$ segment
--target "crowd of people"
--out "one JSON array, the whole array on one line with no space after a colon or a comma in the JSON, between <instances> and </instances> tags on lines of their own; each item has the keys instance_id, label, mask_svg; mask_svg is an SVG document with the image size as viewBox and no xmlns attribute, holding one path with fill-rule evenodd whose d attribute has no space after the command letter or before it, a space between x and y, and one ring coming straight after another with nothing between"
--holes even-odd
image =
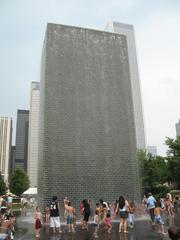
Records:
<instances>
[{"instance_id":1,"label":"crowd of people","mask_svg":"<svg viewBox=\"0 0 180 240\"><path fill-rule=\"evenodd\" d=\"M16 220L14 215L12 211L12 207L13 197L12 198L11 194L6 195L0 196L0 234L2 234L8 237L8 239L12 240L14 239L15 223Z\"/></svg>"},{"instance_id":2,"label":"crowd of people","mask_svg":"<svg viewBox=\"0 0 180 240\"><path fill-rule=\"evenodd\" d=\"M1 195L0 198L0 240L2 235L3 239L13 240L14 239L15 231L15 226L16 220L15 215L13 212L12 205L13 207L13 200L15 197L15 195L11 194L7 194L5 195ZM21 216L26 216L27 210L27 206L29 205L33 206L34 202L34 198L31 197L31 195L28 199L26 196L22 196L20 199L20 204L18 203L16 203L20 205Z\"/></svg>"},{"instance_id":3,"label":"crowd of people","mask_svg":"<svg viewBox=\"0 0 180 240\"><path fill-rule=\"evenodd\" d=\"M134 225L135 214L140 206L131 201L126 199L122 196L120 196L119 199L111 204L101 199L94 205L92 200L86 199L80 202L78 211L73 207L71 202L66 196L64 199L64 220L67 225L68 232L74 233L76 230L76 224L77 214L80 213L80 219L81 227L83 231L88 231L88 226L91 217L91 223L93 220L94 230L93 235L94 239L99 238L99 230L102 229L110 234L113 228L112 220L119 218L119 232L123 234L128 234L128 229L133 228ZM148 195L143 197L142 203L140 207L142 211L149 213L152 224L155 228L158 234L164 235L169 233L170 239L180 239L180 238L172 238L173 234L178 236L180 233L178 229L165 227L165 223L164 216L165 214L170 217L173 218L180 202L180 198L178 195L172 200L171 194L167 194L165 198L161 198L157 201L150 192ZM55 195L50 204L45 207L44 214L41 214L39 208L36 209L35 220L36 237L39 237L41 226L42 228L42 219L45 215L45 223L52 228L52 233L62 232L62 227L60 221L60 215L58 199Z\"/></svg>"},{"instance_id":4,"label":"crowd of people","mask_svg":"<svg viewBox=\"0 0 180 240\"><path fill-rule=\"evenodd\" d=\"M51 202L45 206L44 212L42 214L39 207L36 207L34 218L35 220L35 232L36 238L40 238L40 232L43 224L47 227L51 228L53 233L59 232L60 233L64 232L66 228L69 233L74 233L77 228L77 218L80 222L82 231L88 231L89 223L93 223L94 230L93 231L93 238L98 240L100 231L104 231L111 234L114 225L112 224L114 220L119 220L119 232L127 236L129 230L135 226L135 218L138 212L139 215L148 214L153 227L158 234L164 235L168 234L170 239L180 239L180 230L174 226L171 227L166 225L166 219L169 218L173 219L180 206L180 196L176 196L172 199L170 192L164 198L156 199L150 192L148 194L144 196L140 205L121 196L117 200L110 204L102 199L100 199L95 205L91 199L85 199L80 202L78 210L73 206L71 201L66 196L63 201L64 211L64 216L61 216L61 219L64 219L65 226L62 230L62 225L60 221L60 211L59 202L57 196L53 196ZM5 233L9 238L7 239L14 239L15 220L12 210L13 197L10 194L5 196L0 196L0 233ZM21 198L21 215L26 217L27 205L34 206L34 201L28 200L25 196Z\"/></svg>"}]
</instances>

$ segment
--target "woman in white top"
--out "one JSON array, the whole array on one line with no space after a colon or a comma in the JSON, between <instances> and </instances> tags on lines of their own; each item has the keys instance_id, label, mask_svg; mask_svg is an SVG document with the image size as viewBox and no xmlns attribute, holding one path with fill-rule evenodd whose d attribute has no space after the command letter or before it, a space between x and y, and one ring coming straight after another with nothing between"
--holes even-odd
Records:
<instances>
[{"instance_id":1,"label":"woman in white top","mask_svg":"<svg viewBox=\"0 0 180 240\"><path fill-rule=\"evenodd\" d=\"M128 233L127 228L128 211L128 207L129 205L127 201L128 200L125 200L123 196L120 196L119 199L119 201L117 205L116 212L116 214L119 209L120 217L119 232L121 232Z\"/></svg>"}]
</instances>

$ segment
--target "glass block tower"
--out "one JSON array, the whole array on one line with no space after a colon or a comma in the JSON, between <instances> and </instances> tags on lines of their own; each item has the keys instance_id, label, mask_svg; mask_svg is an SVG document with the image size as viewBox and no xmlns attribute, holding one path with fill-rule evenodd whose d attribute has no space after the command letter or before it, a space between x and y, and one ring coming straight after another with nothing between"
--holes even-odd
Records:
<instances>
[{"instance_id":1,"label":"glass block tower","mask_svg":"<svg viewBox=\"0 0 180 240\"><path fill-rule=\"evenodd\" d=\"M115 200L121 195L134 200L139 200L140 196L140 191L137 160L136 155L136 139L134 110L131 85L131 76L129 66L129 61L126 36L120 34L61 25L57 24L48 24L43 48L42 61L40 104L39 169L38 187L39 199L41 203L49 202L53 195L57 195L61 201L65 195L72 201L73 205L78 206L80 201L87 198L91 198L96 202L100 198L110 202Z\"/></svg>"}]
</instances>

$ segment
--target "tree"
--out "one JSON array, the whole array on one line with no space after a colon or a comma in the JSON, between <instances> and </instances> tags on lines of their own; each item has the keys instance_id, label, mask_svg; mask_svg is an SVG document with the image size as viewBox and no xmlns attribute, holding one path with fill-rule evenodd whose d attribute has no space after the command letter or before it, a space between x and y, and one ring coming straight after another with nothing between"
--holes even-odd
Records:
<instances>
[{"instance_id":1,"label":"tree","mask_svg":"<svg viewBox=\"0 0 180 240\"><path fill-rule=\"evenodd\" d=\"M168 150L167 163L168 169L167 173L168 181L170 184L175 185L175 186L177 189L180 188L180 136L178 136L174 139L170 138L166 138L165 144L168 146Z\"/></svg>"},{"instance_id":2,"label":"tree","mask_svg":"<svg viewBox=\"0 0 180 240\"><path fill-rule=\"evenodd\" d=\"M169 148L167 153L169 157L170 156L180 156L180 136L178 136L174 139L167 137L166 138L165 143L168 147Z\"/></svg>"},{"instance_id":3,"label":"tree","mask_svg":"<svg viewBox=\"0 0 180 240\"><path fill-rule=\"evenodd\" d=\"M19 196L26 190L30 187L29 186L30 182L28 177L25 171L19 168L16 168L13 173L10 180L9 187L11 192Z\"/></svg>"},{"instance_id":4,"label":"tree","mask_svg":"<svg viewBox=\"0 0 180 240\"><path fill-rule=\"evenodd\" d=\"M6 192L6 184L5 184L2 176L0 172L0 195L4 195Z\"/></svg>"},{"instance_id":5,"label":"tree","mask_svg":"<svg viewBox=\"0 0 180 240\"><path fill-rule=\"evenodd\" d=\"M146 153L147 152L143 150L139 150L138 153L139 164L140 170L140 177L142 189L143 194L148 192L152 192L155 194L159 194L159 191L162 191L163 186L167 181L167 165L164 158L160 156L156 156L156 157ZM167 191L167 189L164 190Z\"/></svg>"}]
</instances>

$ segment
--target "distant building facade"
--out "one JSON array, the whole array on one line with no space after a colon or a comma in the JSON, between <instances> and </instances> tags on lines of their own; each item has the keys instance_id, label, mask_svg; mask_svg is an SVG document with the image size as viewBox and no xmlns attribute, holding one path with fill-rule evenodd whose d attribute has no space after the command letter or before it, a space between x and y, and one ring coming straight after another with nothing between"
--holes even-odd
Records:
<instances>
[{"instance_id":1,"label":"distant building facade","mask_svg":"<svg viewBox=\"0 0 180 240\"><path fill-rule=\"evenodd\" d=\"M15 167L16 152L16 146L11 146L11 152L9 166L9 176L11 176Z\"/></svg>"},{"instance_id":2,"label":"distant building facade","mask_svg":"<svg viewBox=\"0 0 180 240\"><path fill-rule=\"evenodd\" d=\"M147 152L150 154L154 157L158 156L157 155L157 147L155 146L147 146Z\"/></svg>"},{"instance_id":3,"label":"distant building facade","mask_svg":"<svg viewBox=\"0 0 180 240\"><path fill-rule=\"evenodd\" d=\"M16 135L16 156L14 168L20 168L26 171L27 173L27 162L28 144L28 137L29 119L29 110L18 110L17 112L17 116Z\"/></svg>"},{"instance_id":4,"label":"distant building facade","mask_svg":"<svg viewBox=\"0 0 180 240\"><path fill-rule=\"evenodd\" d=\"M132 92L131 73L129 66L129 56L127 39L124 34L120 34L55 24L48 24L44 45L42 57L42 68L41 83L40 106L39 149L38 192L39 202L44 203L48 203L53 195L57 195L58 197L67 196L72 199L74 206L78 207L80 200L90 198L96 203L100 198L110 202L118 199L119 195L124 195L129 199L140 200L140 186L138 170L136 135Z\"/></svg>"},{"instance_id":5,"label":"distant building facade","mask_svg":"<svg viewBox=\"0 0 180 240\"><path fill-rule=\"evenodd\" d=\"M11 148L12 138L12 119L8 117L0 117L0 170L2 177L3 175L4 181L7 185L8 184L9 172L9 165Z\"/></svg>"},{"instance_id":6,"label":"distant building facade","mask_svg":"<svg viewBox=\"0 0 180 240\"><path fill-rule=\"evenodd\" d=\"M136 50L134 34L134 29L132 25L116 22L112 22L108 23L105 29L107 31L125 35L127 39L127 44L128 56L131 79L132 93L133 100L134 114L135 119L136 139L137 149L146 149L145 136L144 122L143 117L143 113L141 97L141 93L139 77L138 66L137 61Z\"/></svg>"},{"instance_id":7,"label":"distant building facade","mask_svg":"<svg viewBox=\"0 0 180 240\"><path fill-rule=\"evenodd\" d=\"M38 151L39 131L39 112L40 92L40 83L38 82L32 82L31 87L31 96L30 103L29 122L29 130L28 149L28 174L30 181L30 185L36 187L37 187L37 182L38 162Z\"/></svg>"},{"instance_id":8,"label":"distant building facade","mask_svg":"<svg viewBox=\"0 0 180 240\"><path fill-rule=\"evenodd\" d=\"M176 136L180 136L180 119L178 123L176 123Z\"/></svg>"}]
</instances>

